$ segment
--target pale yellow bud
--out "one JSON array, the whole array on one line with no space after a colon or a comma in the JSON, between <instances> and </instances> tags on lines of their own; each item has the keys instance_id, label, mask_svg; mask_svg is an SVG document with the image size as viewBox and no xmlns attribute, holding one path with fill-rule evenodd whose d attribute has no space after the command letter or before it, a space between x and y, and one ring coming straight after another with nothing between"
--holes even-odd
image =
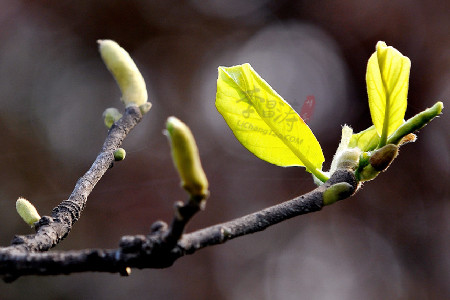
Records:
<instances>
[{"instance_id":1,"label":"pale yellow bud","mask_svg":"<svg viewBox=\"0 0 450 300\"><path fill-rule=\"evenodd\" d=\"M172 151L172 157L176 168L180 176L182 186L193 196L207 196L208 192L208 182L202 167L197 146L193 136L189 128L181 121L175 117L169 117L166 124L167 131L167 135L169 139Z\"/></svg>"},{"instance_id":2,"label":"pale yellow bud","mask_svg":"<svg viewBox=\"0 0 450 300\"><path fill-rule=\"evenodd\" d=\"M111 128L112 125L122 117L122 114L115 108L107 108L104 112L103 114L104 122L106 126L108 129Z\"/></svg>"},{"instance_id":3,"label":"pale yellow bud","mask_svg":"<svg viewBox=\"0 0 450 300\"><path fill-rule=\"evenodd\" d=\"M114 77L122 93L122 100L126 107L133 105L140 106L146 103L148 97L145 82L135 63L127 52L115 42L111 40L98 40L100 54L105 64Z\"/></svg>"},{"instance_id":4,"label":"pale yellow bud","mask_svg":"<svg viewBox=\"0 0 450 300\"><path fill-rule=\"evenodd\" d=\"M35 222L39 221L40 217L41 218L36 209L29 201L24 198L21 197L20 196L16 202L16 209L18 213L26 223L33 227Z\"/></svg>"}]
</instances>

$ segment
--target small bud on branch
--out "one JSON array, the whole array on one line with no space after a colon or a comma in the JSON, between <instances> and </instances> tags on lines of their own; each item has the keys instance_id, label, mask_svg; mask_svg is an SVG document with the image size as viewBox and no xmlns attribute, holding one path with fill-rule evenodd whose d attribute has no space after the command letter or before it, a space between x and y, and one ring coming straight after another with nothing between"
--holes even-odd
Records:
<instances>
[{"instance_id":1,"label":"small bud on branch","mask_svg":"<svg viewBox=\"0 0 450 300\"><path fill-rule=\"evenodd\" d=\"M172 157L176 168L180 176L182 187L192 195L190 196L206 196L208 193L208 181L202 167L197 146L194 138L189 128L181 121L175 117L169 117L166 124L167 131L167 135L169 139L172 150Z\"/></svg>"},{"instance_id":2,"label":"small bud on branch","mask_svg":"<svg viewBox=\"0 0 450 300\"><path fill-rule=\"evenodd\" d=\"M108 129L111 128L112 125L122 117L122 114L115 108L107 108L104 112L103 114L104 122L106 126Z\"/></svg>"},{"instance_id":3,"label":"small bud on branch","mask_svg":"<svg viewBox=\"0 0 450 300\"><path fill-rule=\"evenodd\" d=\"M119 149L115 150L113 154L114 154L114 160L117 161L121 161L125 159L126 155L126 151L122 148L117 148Z\"/></svg>"},{"instance_id":4,"label":"small bud on branch","mask_svg":"<svg viewBox=\"0 0 450 300\"><path fill-rule=\"evenodd\" d=\"M18 213L26 223L33 227L35 222L39 221L40 217L41 218L36 209L29 201L24 198L21 197L20 196L16 202L16 209Z\"/></svg>"},{"instance_id":5,"label":"small bud on branch","mask_svg":"<svg viewBox=\"0 0 450 300\"><path fill-rule=\"evenodd\" d=\"M147 102L148 97L145 82L141 74L133 60L127 52L114 41L110 40L98 40L100 54L105 64L114 77L122 93L122 100L126 107L131 105L142 106Z\"/></svg>"}]
</instances>

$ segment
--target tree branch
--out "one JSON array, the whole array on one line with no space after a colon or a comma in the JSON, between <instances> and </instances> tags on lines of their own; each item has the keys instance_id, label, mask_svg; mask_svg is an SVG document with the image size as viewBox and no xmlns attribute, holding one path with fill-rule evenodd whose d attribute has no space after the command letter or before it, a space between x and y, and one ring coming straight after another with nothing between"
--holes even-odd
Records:
<instances>
[{"instance_id":1,"label":"tree branch","mask_svg":"<svg viewBox=\"0 0 450 300\"><path fill-rule=\"evenodd\" d=\"M58 244L63 239L68 235L74 224L80 217L81 213L86 205L87 199L95 186L104 174L112 165L114 161L114 157L113 152L120 146L127 135L142 119L142 115L138 107L132 106L126 109L123 117L114 124L110 129L100 152L90 169L79 179L69 199L62 201L58 206L53 209L51 216L45 216L40 219L36 225L36 234L24 236L15 236L12 242L12 246L0 249L2 253L6 251L13 251L15 254L18 251L27 251L31 252L42 251L46 251Z\"/></svg>"},{"instance_id":2,"label":"tree branch","mask_svg":"<svg viewBox=\"0 0 450 300\"><path fill-rule=\"evenodd\" d=\"M176 202L174 206L175 211L173 220L170 227L165 232L162 238L163 242L166 247L173 248L181 237L187 224L196 213L204 209L206 204L206 200L208 195L194 196L191 195L189 199L185 204L180 201ZM161 229L162 226L157 228Z\"/></svg>"},{"instance_id":3,"label":"tree branch","mask_svg":"<svg viewBox=\"0 0 450 300\"><path fill-rule=\"evenodd\" d=\"M321 210L323 206L323 194L328 188L337 183L348 183L352 188L341 198L349 198L357 190L357 182L352 170L337 170L325 184L306 194L293 199L231 221L213 226L183 235L174 247L169 247L164 238L168 230L166 223L159 221L153 224L152 231L149 235L126 236L122 238L118 249L89 249L76 251L41 253L30 253L19 251L6 251L7 248L0 250L0 274L4 276L5 280L12 279L26 275L49 275L66 274L80 272L102 272L119 273L123 275L129 275L129 268L165 268L170 266L179 258L185 255L192 254L198 250L210 246L224 243L229 240L242 236L262 231L271 226L296 216Z\"/></svg>"}]
</instances>

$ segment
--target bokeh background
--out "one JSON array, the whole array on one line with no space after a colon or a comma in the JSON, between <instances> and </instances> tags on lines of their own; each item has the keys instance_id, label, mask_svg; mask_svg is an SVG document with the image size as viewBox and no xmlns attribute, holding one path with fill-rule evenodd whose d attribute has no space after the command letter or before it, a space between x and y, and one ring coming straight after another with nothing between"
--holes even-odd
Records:
<instances>
[{"instance_id":1,"label":"bokeh background","mask_svg":"<svg viewBox=\"0 0 450 300\"><path fill-rule=\"evenodd\" d=\"M107 172L90 197L84 214L69 236L56 249L116 248L121 235L146 234L154 220L171 220L173 202L186 197L171 161L168 143L162 132L166 118L174 114L187 123L195 134L211 187L211 195L206 210L198 214L189 226L189 231L232 219L287 200L314 188L311 178L302 168L280 168L259 160L241 146L214 107L217 67L249 62L298 112L308 96L313 95L317 103L309 124L324 149L327 170L340 138L341 125L349 123L357 132L371 125L365 86L365 67L377 41L382 40L395 47L412 60L407 119L440 100L448 107L450 95L450 7L448 1L335 1L256 0L114 1L38 1L0 0L0 138L1 144L0 181L0 243L6 247L15 234L32 233L15 212L15 201L19 195L30 199L42 214L49 214L52 208L69 196L78 178L87 170L99 151L107 131L100 116L106 107L121 107L119 89L101 61L97 49L96 39L114 39L131 53L146 80L153 108L126 140L127 159ZM260 233L206 249L178 260L172 268L161 270L134 270L128 278L113 274L92 273L53 277L24 276L12 284L0 283L0 299L201 299L450 299L449 111L420 132L418 141L401 148L401 154L389 170L365 185L357 195L320 212L292 219Z\"/></svg>"}]
</instances>

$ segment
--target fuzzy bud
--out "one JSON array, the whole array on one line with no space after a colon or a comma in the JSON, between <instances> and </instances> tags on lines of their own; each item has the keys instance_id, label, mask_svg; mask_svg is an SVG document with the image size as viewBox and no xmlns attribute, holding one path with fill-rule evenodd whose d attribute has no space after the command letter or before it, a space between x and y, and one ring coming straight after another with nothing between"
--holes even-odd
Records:
<instances>
[{"instance_id":1,"label":"fuzzy bud","mask_svg":"<svg viewBox=\"0 0 450 300\"><path fill-rule=\"evenodd\" d=\"M104 112L103 114L104 122L106 126L108 129L111 128L112 125L122 117L122 114L115 108L107 108Z\"/></svg>"},{"instance_id":2,"label":"fuzzy bud","mask_svg":"<svg viewBox=\"0 0 450 300\"><path fill-rule=\"evenodd\" d=\"M24 198L21 197L20 196L16 202L16 209L18 213L26 223L33 227L35 222L39 221L40 217L41 218L36 209L29 201Z\"/></svg>"},{"instance_id":3,"label":"fuzzy bud","mask_svg":"<svg viewBox=\"0 0 450 300\"><path fill-rule=\"evenodd\" d=\"M371 156L369 160L370 164L374 169L378 171L382 171L388 168L391 163L396 157L398 154L398 146L393 144L388 144L383 147L375 151Z\"/></svg>"},{"instance_id":4,"label":"fuzzy bud","mask_svg":"<svg viewBox=\"0 0 450 300\"><path fill-rule=\"evenodd\" d=\"M172 153L172 157L176 168L180 176L182 187L192 195L190 196L199 196L203 197L208 195L208 182L202 167L197 146L193 136L189 128L181 121L175 117L169 117L166 124L167 131L166 132L170 142Z\"/></svg>"},{"instance_id":5,"label":"fuzzy bud","mask_svg":"<svg viewBox=\"0 0 450 300\"><path fill-rule=\"evenodd\" d=\"M133 105L140 106L146 103L148 97L145 82L135 63L127 52L114 41L110 40L98 40L100 54L105 64L114 77L122 93L122 101L126 107Z\"/></svg>"},{"instance_id":6,"label":"fuzzy bud","mask_svg":"<svg viewBox=\"0 0 450 300\"><path fill-rule=\"evenodd\" d=\"M393 144L388 144L383 147L373 152L369 155L364 152L364 156L361 160L361 162L365 162L360 164L359 179L362 181L368 181L373 179L378 176L379 172L386 170L398 154L398 146Z\"/></svg>"},{"instance_id":7,"label":"fuzzy bud","mask_svg":"<svg viewBox=\"0 0 450 300\"><path fill-rule=\"evenodd\" d=\"M147 102L139 106L140 111L142 115L144 115L151 109L152 105L150 102Z\"/></svg>"},{"instance_id":8,"label":"fuzzy bud","mask_svg":"<svg viewBox=\"0 0 450 300\"><path fill-rule=\"evenodd\" d=\"M361 151L359 148L351 148L345 150L340 153L339 152L339 157L337 159L337 169L350 169L354 170L358 167Z\"/></svg>"}]
</instances>

